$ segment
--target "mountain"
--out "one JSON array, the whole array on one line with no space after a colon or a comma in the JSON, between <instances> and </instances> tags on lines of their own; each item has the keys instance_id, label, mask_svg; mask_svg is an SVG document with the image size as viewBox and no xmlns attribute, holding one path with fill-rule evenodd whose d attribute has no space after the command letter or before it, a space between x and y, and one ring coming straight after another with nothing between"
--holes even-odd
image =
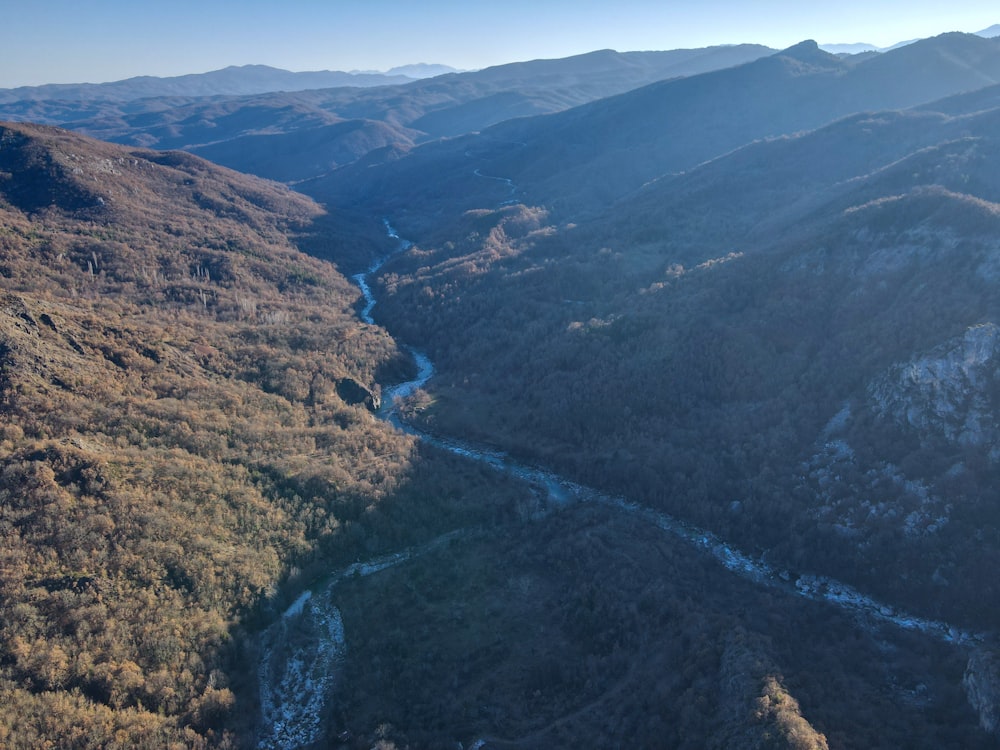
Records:
<instances>
[{"instance_id":1,"label":"mountain","mask_svg":"<svg viewBox=\"0 0 1000 750\"><path fill-rule=\"evenodd\" d=\"M899 605L981 628L994 627L994 586L976 573L1000 554L991 491L1000 471L993 446L998 427L993 371L998 353L995 331L1000 315L994 296L1000 192L997 131L1000 119L994 87L972 94L914 110L858 113L815 130L757 142L653 182L572 223L544 205L488 206L468 213L398 218L424 230L414 251L385 268L380 318L405 340L421 342L441 369L421 413L433 429L474 438L702 525L786 565L840 576ZM653 122L663 121L652 106L645 110ZM702 131L720 127L705 118ZM624 118L636 132L644 123Z\"/></svg>"},{"instance_id":2,"label":"mountain","mask_svg":"<svg viewBox=\"0 0 1000 750\"><path fill-rule=\"evenodd\" d=\"M430 78L451 73L457 73L462 72L457 69L450 66L439 64L418 63L391 68L384 74L388 76L403 76L414 79L419 79Z\"/></svg>"},{"instance_id":3,"label":"mountain","mask_svg":"<svg viewBox=\"0 0 1000 750\"><path fill-rule=\"evenodd\" d=\"M739 66L655 84L548 116L507 121L477 134L423 146L376 169L365 162L303 185L302 189L322 201L348 205L351 201L380 203L383 211L403 208L428 216L441 209L437 199L446 195L449 210L495 205L510 196L502 180L483 179L480 175L503 178L517 187L516 197L576 219L665 174L687 170L755 140L813 128L857 111L907 107L1000 81L1000 43L973 35L943 34L875 57L841 58L822 51L814 42L805 42L780 53Z\"/></svg>"},{"instance_id":4,"label":"mountain","mask_svg":"<svg viewBox=\"0 0 1000 750\"><path fill-rule=\"evenodd\" d=\"M437 366L435 378L411 400L409 415L434 435L459 436L623 498L640 518L662 509L714 533L775 566L777 581L834 575L882 598L881 613L913 611L954 624L940 661L917 662L928 640L892 629L856 612L848 631L826 610L787 606L781 586L766 578L750 600L706 566L686 567L665 538L606 509L566 509L512 539L453 546L400 571L338 589L346 626L358 634L335 722L349 734L391 715L398 719L379 739L418 746L440 739L427 725L465 728L480 706L528 700L530 712L484 711L497 731L457 737L464 745L603 746L626 736L636 746L762 747L990 746L996 678L993 646L958 645L960 628L976 628L990 645L997 621L996 585L987 575L1000 553L996 502L1000 337L996 296L1000 227L999 112L986 90L911 110L856 113L811 130L754 142L631 191L579 221L566 221L543 205L507 204L415 217L427 204L403 205L388 218L422 229L411 249L380 268L377 314L392 332L425 350ZM420 628L375 629L367 623L391 619L401 603ZM468 197L439 180L439 205ZM859 595L839 586L826 597L847 602ZM639 714L625 696L649 696ZM716 543L708 533L691 532L706 547Z\"/></svg>"},{"instance_id":5,"label":"mountain","mask_svg":"<svg viewBox=\"0 0 1000 750\"><path fill-rule=\"evenodd\" d=\"M257 709L277 692L287 700L320 698L306 722L319 744L442 746L512 735L536 745L604 745L626 737L644 745L695 737L708 746L823 748L832 743L902 746L919 737L975 749L989 746L951 676L964 662L950 647L897 631L872 631L850 614L745 580L638 515L586 503L540 511L539 488L424 444L372 416L364 399L409 366L386 332L356 318L357 289L332 267L298 251L298 246L345 258L365 239L360 226L279 185L225 170L189 154L120 147L49 127L3 123L0 134L0 508L4 569L0 590L0 735L9 747L56 745L73 736L79 747L182 747L286 746ZM295 665L304 640L334 630L339 622L349 650L330 660L337 678L326 702L324 675L307 674L309 689L293 694L260 679L278 664ZM303 602L332 597L331 571L347 569L328 609ZM378 575L363 574L358 558L395 563Z\"/></svg>"},{"instance_id":6,"label":"mountain","mask_svg":"<svg viewBox=\"0 0 1000 750\"><path fill-rule=\"evenodd\" d=\"M446 75L404 85L368 89L346 88L234 97L161 96L128 102L41 100L34 98L0 105L0 116L63 126L109 141L158 148L182 148L216 159L227 166L291 183L324 174L383 146L407 148L423 141L473 132L510 118L549 113L669 77L689 75L752 60L771 51L753 44L740 46L644 53L618 53L609 50L557 60L542 60L499 66L476 72Z\"/></svg>"},{"instance_id":7,"label":"mountain","mask_svg":"<svg viewBox=\"0 0 1000 750\"><path fill-rule=\"evenodd\" d=\"M482 497L513 498L520 490L497 478L475 479L480 469L427 449L372 415L367 405L382 379L402 378L412 365L386 334L356 317L357 288L331 266L298 249L337 251L366 241L362 232L288 188L227 170L188 154L123 148L50 127L3 123L0 127L0 529L3 540L3 579L0 583L0 744L11 748L71 742L80 747L225 747L253 745L258 717L256 631L275 618L314 577L334 566L426 541L450 529L484 523Z\"/></svg>"},{"instance_id":8,"label":"mountain","mask_svg":"<svg viewBox=\"0 0 1000 750\"><path fill-rule=\"evenodd\" d=\"M303 175L324 174L356 161L362 155L385 148L413 142L421 136L418 131L375 120L347 120L326 125L297 128L291 132L247 134L202 146L190 147L189 151L216 163L292 184L303 179Z\"/></svg>"},{"instance_id":9,"label":"mountain","mask_svg":"<svg viewBox=\"0 0 1000 750\"><path fill-rule=\"evenodd\" d=\"M976 31L977 35L988 38L992 38L1000 36L1000 24L996 24L981 31L977 32Z\"/></svg>"},{"instance_id":10,"label":"mountain","mask_svg":"<svg viewBox=\"0 0 1000 750\"><path fill-rule=\"evenodd\" d=\"M1000 561L1000 519L993 491L1000 478L1000 326L995 287L1000 270L1000 106L996 41L950 33L875 56L837 58L808 43L736 68L657 84L551 115L506 122L474 135L410 149L388 149L300 188L331 203L386 217L414 246L379 269L377 319L436 362L436 376L409 403L410 417L433 434L457 436L705 529L782 570L777 579L832 575L883 601L882 613L904 610L947 621L955 642L962 627L981 633L953 651L969 664L948 677L936 666L927 673L964 690L975 717L958 718L953 728L978 722L985 732L936 742L943 747L995 742L995 732L997 584L983 573ZM386 674L352 671L351 715L399 715L410 732L425 712L447 723L514 681L505 665L519 657L518 615L549 611L548 591L594 591L572 615L545 622L551 640L541 654L559 654L526 682L545 718L534 726L511 719L502 737L540 745L606 744L613 724L648 746L643 728L598 689L581 695L568 688L609 674L624 693L637 690L636 669L675 675L685 667L659 662L665 643L642 653L643 635L620 664L591 655L594 673L565 666L582 662L561 629L569 622L605 623L637 599L668 616L668 629L683 617L642 586L650 569L641 535L634 546L604 536L604 517L572 533L549 536L548 555L506 548L493 557L512 562L500 576L522 582L488 617L497 645L463 661L470 640L436 650L428 668L406 661L404 684L441 685L458 669L475 687L422 702L406 687L385 688ZM803 746L865 746L881 743L849 733L800 688L808 679L785 660L787 683L803 721ZM723 648L726 636L712 630L712 663L725 673L718 696L743 692L733 675L775 654ZM354 590L346 619L361 622L378 602L406 597L406 578ZM442 603L418 605L423 622L438 623L469 601L473 611L490 605L475 592L494 590L455 583L458 594ZM759 746L746 725L726 726L721 712L712 731L690 725L701 746ZM372 634L356 646L369 656L409 648L412 636ZM607 721L583 722L569 705L606 706ZM599 586L554 582L556 571L581 570ZM870 688L849 646L839 668ZM439 568L473 570L470 560L457 551ZM635 577L603 578L624 557ZM926 743L905 729L885 746ZM686 734L663 729L658 742L679 745ZM916 688L895 695L908 706L921 702ZM597 550L608 550L607 564L588 567ZM872 715L851 714L860 725L881 726ZM600 597L621 589L634 592L613 603ZM476 633L487 627L473 617L462 622ZM838 588L829 598L849 600L857 594ZM669 703L669 688L659 682L655 693ZM811 637L817 659L829 653ZM433 648L427 636L413 650Z\"/></svg>"},{"instance_id":11,"label":"mountain","mask_svg":"<svg viewBox=\"0 0 1000 750\"><path fill-rule=\"evenodd\" d=\"M441 129L517 108L521 93L477 88L457 74L421 83L423 103L382 98L388 92L312 92L182 103L215 108L213 119L148 101L148 138L186 140L293 178L296 160L340 138L371 139L356 162L299 187L327 197L326 209L290 189L221 168L189 153L116 145L33 124L0 129L0 510L4 572L0 600L0 738L13 746L103 746L592 747L995 747L997 589L1000 360L1000 182L995 44L952 34L879 56L834 57L809 43L723 71L664 81L567 110L421 146L398 142L441 105ZM535 72L575 98L605 73L649 62L602 52L568 62L483 72L511 82ZM370 413L383 384L413 375L410 355L388 332L430 356L435 374L400 406L412 426L400 431ZM334 267L300 250L368 272L381 327L359 320L360 292ZM271 133L252 124L260 113L279 122ZM392 225L416 244L391 247ZM212 140L213 121L238 136ZM325 152L308 169L337 162Z\"/></svg>"},{"instance_id":12,"label":"mountain","mask_svg":"<svg viewBox=\"0 0 1000 750\"><path fill-rule=\"evenodd\" d=\"M865 43L852 43L848 44L820 44L820 48L829 53L838 55L845 54L851 55L869 52L880 52L879 48L873 45Z\"/></svg>"},{"instance_id":13,"label":"mountain","mask_svg":"<svg viewBox=\"0 0 1000 750\"><path fill-rule=\"evenodd\" d=\"M295 91L343 86L366 87L407 83L414 78L401 74L350 73L331 71L292 72L263 65L232 66L212 72L168 77L143 76L109 83L52 84L4 89L0 89L0 104L7 105L17 102L59 101L124 103L152 97L185 97L231 95L250 95L276 91Z\"/></svg>"}]
</instances>

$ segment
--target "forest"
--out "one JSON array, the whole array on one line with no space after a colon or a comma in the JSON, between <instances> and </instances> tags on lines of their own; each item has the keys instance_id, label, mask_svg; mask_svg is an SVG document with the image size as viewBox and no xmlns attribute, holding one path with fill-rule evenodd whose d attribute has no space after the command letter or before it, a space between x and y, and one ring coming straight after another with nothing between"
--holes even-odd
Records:
<instances>
[{"instance_id":1,"label":"forest","mask_svg":"<svg viewBox=\"0 0 1000 750\"><path fill-rule=\"evenodd\" d=\"M525 489L426 446L378 421L365 404L341 399L337 384L349 381L372 392L413 366L383 330L361 323L353 311L359 292L329 264L298 251L296 243L320 249L336 235L311 236L322 211L314 203L280 186L218 168L192 156L127 150L49 128L6 126L0 130L4 173L33 177L0 180L0 245L3 304L0 313L0 525L2 557L0 591L0 745L7 747L244 747L256 730L255 634L302 588L336 564L397 549L447 531L502 517Z\"/></svg>"},{"instance_id":2,"label":"forest","mask_svg":"<svg viewBox=\"0 0 1000 750\"><path fill-rule=\"evenodd\" d=\"M398 89L188 102L101 106L118 138L220 138L192 147L295 184L295 189L216 166L191 153L115 145L40 125L0 125L0 702L0 745L14 747L276 748L261 676L322 631L339 643L308 745L349 750L460 747L983 748L996 746L1000 665L996 649L1000 520L994 489L1000 479L1000 312L995 291L1000 274L1000 45L977 35L946 34L880 54L831 55L812 42L694 75L658 79L635 90L615 69L653 59L600 55L557 65L560 96L541 96L545 83L509 94L535 65ZM387 419L378 406L390 386L413 378L419 362L433 362L433 375ZM798 584L827 576L875 604L855 609ZM607 97L578 76L581 63L607 74ZM363 103L364 128L338 120ZM734 552L730 561L706 551L714 538ZM521 114L547 114L503 120L503 102Z\"/></svg>"}]
</instances>

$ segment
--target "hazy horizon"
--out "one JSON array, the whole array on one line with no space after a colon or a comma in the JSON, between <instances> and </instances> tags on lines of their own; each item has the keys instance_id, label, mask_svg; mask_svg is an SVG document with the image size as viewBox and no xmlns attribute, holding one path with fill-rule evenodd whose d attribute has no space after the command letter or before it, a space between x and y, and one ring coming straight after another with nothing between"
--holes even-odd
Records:
<instances>
[{"instance_id":1,"label":"hazy horizon","mask_svg":"<svg viewBox=\"0 0 1000 750\"><path fill-rule=\"evenodd\" d=\"M756 43L780 49L810 38L822 44L866 43L880 47L950 31L978 32L1000 21L1000 10L984 0L953 3L943 12L938 4L891 1L861 3L857 0L819 8L781 0L767 0L749 7L734 0L713 0L691 7L639 0L616 3L562 0L461 3L450 0L431 0L418 6L398 0L374 0L365 4L291 2L280 6L256 0L238 4L190 2L136 4L107 0L84 4L56 0L8 7L0 34L0 88L59 83L100 83L145 75L166 77L259 63L288 70L384 70L417 63L445 64L458 69L477 69L520 60L564 57L612 47L620 51L695 48L724 44Z\"/></svg>"}]
</instances>

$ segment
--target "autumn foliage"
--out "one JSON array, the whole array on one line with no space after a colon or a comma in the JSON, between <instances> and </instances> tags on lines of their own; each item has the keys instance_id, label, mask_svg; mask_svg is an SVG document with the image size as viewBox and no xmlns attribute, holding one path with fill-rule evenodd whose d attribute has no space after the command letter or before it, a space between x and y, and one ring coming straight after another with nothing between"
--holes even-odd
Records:
<instances>
[{"instance_id":1,"label":"autumn foliage","mask_svg":"<svg viewBox=\"0 0 1000 750\"><path fill-rule=\"evenodd\" d=\"M314 203L279 186L223 170L185 154L130 151L44 127L0 127L0 706L0 745L7 747L225 747L245 741L254 721L252 629L281 605L285 580L302 583L331 564L407 543L489 509L464 510L464 490L436 477L457 472L453 461L421 457L413 439L393 431L359 404L344 403L336 386L347 378L377 392L377 379L401 376L409 362L383 330L360 323L353 310L359 293L334 267L298 252L318 219L331 222Z\"/></svg>"}]
</instances>

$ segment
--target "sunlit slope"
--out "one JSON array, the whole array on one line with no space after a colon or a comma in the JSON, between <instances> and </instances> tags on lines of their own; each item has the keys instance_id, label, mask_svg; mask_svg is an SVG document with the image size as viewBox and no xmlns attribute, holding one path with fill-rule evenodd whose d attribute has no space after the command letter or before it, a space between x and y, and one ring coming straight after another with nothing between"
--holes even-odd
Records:
<instances>
[{"instance_id":1,"label":"sunlit slope","mask_svg":"<svg viewBox=\"0 0 1000 750\"><path fill-rule=\"evenodd\" d=\"M244 625L268 618L283 599L278 586L290 578L292 591L332 563L391 550L477 519L504 496L495 490L487 501L455 461L427 457L414 442L375 419L365 402L380 380L398 378L410 365L385 332L360 322L353 309L359 292L332 266L299 252L295 241L311 242L319 221L330 232L338 222L309 200L280 186L225 170L187 154L131 150L45 127L4 125L0 129L0 530L3 570L0 601L0 745L17 747L70 742L75 747L226 747L246 741L256 719L253 652ZM466 506L467 492L477 494L476 509Z\"/></svg>"}]
</instances>

